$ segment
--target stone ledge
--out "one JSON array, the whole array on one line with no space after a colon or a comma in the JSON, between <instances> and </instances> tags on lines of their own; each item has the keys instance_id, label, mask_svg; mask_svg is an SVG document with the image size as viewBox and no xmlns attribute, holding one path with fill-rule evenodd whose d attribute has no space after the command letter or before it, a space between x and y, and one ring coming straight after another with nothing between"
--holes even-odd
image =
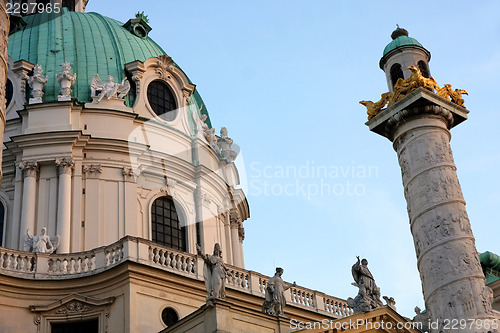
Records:
<instances>
[{"instance_id":1,"label":"stone ledge","mask_svg":"<svg viewBox=\"0 0 500 333\"><path fill-rule=\"evenodd\" d=\"M450 117L448 126L449 130L467 119L468 110L446 99L436 95L436 94L424 88L420 87L415 90L403 98L378 114L365 123L370 130L387 138L392 141L392 131L396 124L400 123L418 114L408 112L410 107L427 106L438 106L447 114L446 117Z\"/></svg>"}]
</instances>

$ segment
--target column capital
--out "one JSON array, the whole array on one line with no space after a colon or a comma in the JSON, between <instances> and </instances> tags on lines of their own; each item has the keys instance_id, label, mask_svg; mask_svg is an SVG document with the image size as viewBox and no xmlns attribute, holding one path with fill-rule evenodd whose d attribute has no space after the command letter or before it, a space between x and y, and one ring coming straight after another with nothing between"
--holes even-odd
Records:
<instances>
[{"instance_id":1,"label":"column capital","mask_svg":"<svg viewBox=\"0 0 500 333\"><path fill-rule=\"evenodd\" d=\"M134 168L128 167L123 167L122 172L123 177L124 175L124 181L126 182L130 182L134 183L135 181L135 175L133 169Z\"/></svg>"},{"instance_id":2,"label":"column capital","mask_svg":"<svg viewBox=\"0 0 500 333\"><path fill-rule=\"evenodd\" d=\"M70 157L63 157L61 158L57 158L55 161L56 166L58 167L58 171L59 175L62 174L70 174L71 176L72 171L74 168L74 162L72 158Z\"/></svg>"},{"instance_id":3,"label":"column capital","mask_svg":"<svg viewBox=\"0 0 500 333\"><path fill-rule=\"evenodd\" d=\"M467 119L468 110L433 93L423 88L418 88L399 101L395 103L375 116L365 123L369 128L372 131L387 138L392 142L394 139L394 133L397 128L411 118L422 116L437 116L442 118L446 122L448 130Z\"/></svg>"},{"instance_id":4,"label":"column capital","mask_svg":"<svg viewBox=\"0 0 500 333\"><path fill-rule=\"evenodd\" d=\"M230 214L230 227L233 229L239 229L241 226L241 219L236 209L231 209Z\"/></svg>"},{"instance_id":5,"label":"column capital","mask_svg":"<svg viewBox=\"0 0 500 333\"><path fill-rule=\"evenodd\" d=\"M37 162L33 160L29 160L31 161L23 161L19 162L18 166L24 173L24 177L37 177L39 171L39 167Z\"/></svg>"},{"instance_id":6,"label":"column capital","mask_svg":"<svg viewBox=\"0 0 500 333\"><path fill-rule=\"evenodd\" d=\"M99 179L100 175L102 171L102 166L99 164L93 164L89 165L84 165L83 167L83 171L88 179Z\"/></svg>"},{"instance_id":7,"label":"column capital","mask_svg":"<svg viewBox=\"0 0 500 333\"><path fill-rule=\"evenodd\" d=\"M242 223L240 223L238 230L238 234L240 243L242 243L245 238L245 231Z\"/></svg>"}]
</instances>

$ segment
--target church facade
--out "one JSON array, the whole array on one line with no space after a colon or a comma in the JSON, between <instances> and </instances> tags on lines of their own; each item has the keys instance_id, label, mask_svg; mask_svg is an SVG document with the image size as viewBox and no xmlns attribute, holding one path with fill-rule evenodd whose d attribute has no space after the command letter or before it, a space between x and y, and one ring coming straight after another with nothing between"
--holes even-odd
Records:
<instances>
[{"instance_id":1,"label":"church facade","mask_svg":"<svg viewBox=\"0 0 500 333\"><path fill-rule=\"evenodd\" d=\"M84 12L86 1L52 1L43 3L44 11L35 6L23 15L11 18L11 25L6 96L6 127L4 140L3 181L0 191L0 247L0 332L78 332L159 332L203 306L206 301L203 262L196 249L209 254L218 243L227 272L227 301L252 310L237 316L246 333L279 329L277 319L261 312L268 276L245 269L243 257L244 223L249 217L249 208L244 192L238 188L239 176L234 162L238 152L225 127L216 132L196 86L162 48L148 37L150 27L146 16L139 13L124 24L98 14ZM344 300L295 285L286 296L292 307L286 312L303 321L335 319L349 315L352 311Z\"/></svg>"}]
</instances>

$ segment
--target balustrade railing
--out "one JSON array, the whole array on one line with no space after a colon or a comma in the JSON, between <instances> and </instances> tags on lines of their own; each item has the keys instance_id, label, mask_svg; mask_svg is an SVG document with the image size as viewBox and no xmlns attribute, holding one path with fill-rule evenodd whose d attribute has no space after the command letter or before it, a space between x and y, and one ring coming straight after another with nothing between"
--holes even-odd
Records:
<instances>
[{"instance_id":1,"label":"balustrade railing","mask_svg":"<svg viewBox=\"0 0 500 333\"><path fill-rule=\"evenodd\" d=\"M249 275L249 271L233 266L227 265L226 287L227 286L233 287L242 290L249 291L251 290L250 285Z\"/></svg>"},{"instance_id":2,"label":"balustrade railing","mask_svg":"<svg viewBox=\"0 0 500 333\"><path fill-rule=\"evenodd\" d=\"M2 248L0 248L0 270L13 271L11 272L29 273L35 270L36 256L32 253L28 253L23 251L19 251Z\"/></svg>"},{"instance_id":3,"label":"balustrade railing","mask_svg":"<svg viewBox=\"0 0 500 333\"><path fill-rule=\"evenodd\" d=\"M166 247L141 238L127 236L110 245L79 253L57 254L34 253L0 248L0 274L13 275L29 279L43 278L58 279L75 278L94 274L109 269L126 261L134 262L159 268L173 273L187 276L193 279L203 280L203 269L204 261L198 256ZM353 311L344 300L299 286L290 288L286 293L288 304L334 317L344 317L352 315ZM227 274L226 279L226 287L264 298L266 288L270 277L230 265L226 265Z\"/></svg>"},{"instance_id":4,"label":"balustrade railing","mask_svg":"<svg viewBox=\"0 0 500 333\"><path fill-rule=\"evenodd\" d=\"M323 300L324 311L336 315L340 317L346 317L352 315L353 315L353 309L349 307L346 301L337 298L331 297L327 297L326 294Z\"/></svg>"},{"instance_id":5,"label":"balustrade railing","mask_svg":"<svg viewBox=\"0 0 500 333\"><path fill-rule=\"evenodd\" d=\"M188 253L179 252L159 245L154 244L150 244L148 248L148 253L149 261L154 264L162 267L167 269L193 275L196 273L196 256Z\"/></svg>"},{"instance_id":6,"label":"balustrade railing","mask_svg":"<svg viewBox=\"0 0 500 333\"><path fill-rule=\"evenodd\" d=\"M49 275L56 274L70 275L75 274L90 272L96 270L95 257L94 253L90 252L86 252L70 255L72 254L55 254L50 256L48 260L48 267L47 272Z\"/></svg>"}]
</instances>

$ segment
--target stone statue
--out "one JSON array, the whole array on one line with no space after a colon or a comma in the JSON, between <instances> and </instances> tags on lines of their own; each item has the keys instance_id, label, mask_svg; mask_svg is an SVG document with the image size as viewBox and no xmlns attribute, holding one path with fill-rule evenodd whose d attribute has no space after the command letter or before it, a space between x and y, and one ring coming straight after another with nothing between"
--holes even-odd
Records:
<instances>
[{"instance_id":1,"label":"stone statue","mask_svg":"<svg viewBox=\"0 0 500 333\"><path fill-rule=\"evenodd\" d=\"M108 100L112 99L123 99L130 90L130 84L128 80L124 78L121 84L114 82L114 78L110 75L108 75L108 82L103 82L100 78L97 73L93 78L91 84L91 96L93 100L93 103L99 103L105 96ZM95 93L99 92L99 94Z\"/></svg>"},{"instance_id":2,"label":"stone statue","mask_svg":"<svg viewBox=\"0 0 500 333\"><path fill-rule=\"evenodd\" d=\"M209 128L209 127L205 122L208 117L206 116L208 115L200 115L201 125L201 129L203 133L205 138L210 146L215 147L217 143L217 139L215 135L215 129L213 128ZM201 107L200 110L201 112Z\"/></svg>"},{"instance_id":3,"label":"stone statue","mask_svg":"<svg viewBox=\"0 0 500 333\"><path fill-rule=\"evenodd\" d=\"M38 253L54 253L59 245L59 236L51 237L47 235L47 228L43 227L40 235L31 236L28 229L25 238L24 250L33 252Z\"/></svg>"},{"instance_id":4,"label":"stone statue","mask_svg":"<svg viewBox=\"0 0 500 333\"><path fill-rule=\"evenodd\" d=\"M418 324L414 327L418 329L422 332L428 332L429 330L429 319L428 312L422 312L420 308L417 305L414 310L416 314L417 315L413 318L413 322Z\"/></svg>"},{"instance_id":5,"label":"stone statue","mask_svg":"<svg viewBox=\"0 0 500 333\"><path fill-rule=\"evenodd\" d=\"M232 143L233 145L233 141L232 139L228 137L228 132L226 127L222 127L220 133L220 137L217 142L217 146L219 147L220 151L221 157L228 162L232 162L236 159L237 153L231 149Z\"/></svg>"},{"instance_id":6,"label":"stone statue","mask_svg":"<svg viewBox=\"0 0 500 333\"><path fill-rule=\"evenodd\" d=\"M383 298L386 302L386 304L389 308L390 307L396 311L396 305L395 307L396 302L394 298L392 297L387 296L383 296Z\"/></svg>"},{"instance_id":7,"label":"stone statue","mask_svg":"<svg viewBox=\"0 0 500 333\"><path fill-rule=\"evenodd\" d=\"M383 304L380 299L380 290L377 286L371 273L367 266L369 262L365 259L361 260L357 255L357 262L352 267L352 274L355 281L353 285L359 288L358 295L353 299L349 297L347 300L349 306L353 308L355 314L371 311L373 309L383 306Z\"/></svg>"},{"instance_id":8,"label":"stone statue","mask_svg":"<svg viewBox=\"0 0 500 333\"><path fill-rule=\"evenodd\" d=\"M61 65L62 69L62 72L56 74L56 78L58 83L61 87L58 97L58 101L71 101L71 94L72 90L71 87L74 83L76 79L76 73L71 75L71 66L69 62L65 62Z\"/></svg>"},{"instance_id":9,"label":"stone statue","mask_svg":"<svg viewBox=\"0 0 500 333\"><path fill-rule=\"evenodd\" d=\"M265 300L262 306L262 312L266 313L273 316L283 316L284 312L284 308L286 304L286 300L284 292L290 288L296 286L295 282L291 285L287 286L281 277L284 271L282 267L277 267L275 275L269 280L266 286L265 291Z\"/></svg>"},{"instance_id":10,"label":"stone statue","mask_svg":"<svg viewBox=\"0 0 500 333\"><path fill-rule=\"evenodd\" d=\"M44 77L43 74L43 70L41 65L36 65L33 69L33 75L28 78L28 83L32 91L31 92L32 97L29 100L29 104L39 103L43 102L42 98L44 94L43 90L48 82L48 76Z\"/></svg>"},{"instance_id":11,"label":"stone statue","mask_svg":"<svg viewBox=\"0 0 500 333\"><path fill-rule=\"evenodd\" d=\"M203 259L205 263L204 266L204 277L207 293L207 303L209 303L216 299L222 299L226 297L225 290L225 281L227 274L227 272L222 259L222 252L219 244L217 242L214 246L213 255L204 254L201 252L201 248L197 243L197 252Z\"/></svg>"}]
</instances>

